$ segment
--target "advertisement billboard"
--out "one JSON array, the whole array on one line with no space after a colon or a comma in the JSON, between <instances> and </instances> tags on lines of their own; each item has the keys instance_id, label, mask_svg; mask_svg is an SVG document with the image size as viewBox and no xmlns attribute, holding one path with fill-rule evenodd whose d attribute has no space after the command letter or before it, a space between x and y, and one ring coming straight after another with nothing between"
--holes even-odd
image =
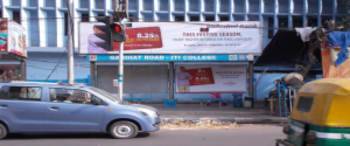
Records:
<instances>
[{"instance_id":1,"label":"advertisement billboard","mask_svg":"<svg viewBox=\"0 0 350 146\"><path fill-rule=\"evenodd\" d=\"M12 53L17 54L17 55L26 57L27 56L26 47L26 39L25 30L22 26L17 23L12 21L8 21L5 19L1 20L0 21L0 51L3 52L8 53Z\"/></svg>"},{"instance_id":2,"label":"advertisement billboard","mask_svg":"<svg viewBox=\"0 0 350 146\"><path fill-rule=\"evenodd\" d=\"M261 22L257 21L238 21L234 22L136 22L130 23L131 27L126 28L127 39L124 45L125 53L128 54L261 54L262 48L262 35ZM80 23L79 40L79 54L114 54L118 53L119 47L118 43L114 43L112 48L102 48L101 45L95 45L105 41L100 37L103 23Z\"/></svg>"},{"instance_id":3,"label":"advertisement billboard","mask_svg":"<svg viewBox=\"0 0 350 146\"><path fill-rule=\"evenodd\" d=\"M228 65L185 65L176 67L176 93L211 93L215 92L224 93L238 93L236 92L242 93L247 91L247 86L246 65L234 65L236 66Z\"/></svg>"}]
</instances>

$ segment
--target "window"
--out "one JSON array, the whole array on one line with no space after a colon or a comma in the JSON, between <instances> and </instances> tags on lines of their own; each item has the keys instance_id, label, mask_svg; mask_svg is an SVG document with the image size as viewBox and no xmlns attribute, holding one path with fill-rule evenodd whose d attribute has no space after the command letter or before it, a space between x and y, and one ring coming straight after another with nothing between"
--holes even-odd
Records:
<instances>
[{"instance_id":1,"label":"window","mask_svg":"<svg viewBox=\"0 0 350 146\"><path fill-rule=\"evenodd\" d=\"M21 18L20 11L13 11L13 20L20 24L21 24Z\"/></svg>"},{"instance_id":2,"label":"window","mask_svg":"<svg viewBox=\"0 0 350 146\"><path fill-rule=\"evenodd\" d=\"M199 0L190 0L189 3L189 10L192 11L199 11Z\"/></svg>"},{"instance_id":3,"label":"window","mask_svg":"<svg viewBox=\"0 0 350 146\"><path fill-rule=\"evenodd\" d=\"M278 19L278 25L280 29L283 29L288 28L288 17L286 16L279 16Z\"/></svg>"},{"instance_id":4,"label":"window","mask_svg":"<svg viewBox=\"0 0 350 146\"><path fill-rule=\"evenodd\" d=\"M81 14L81 22L89 22L89 14L85 13Z\"/></svg>"},{"instance_id":5,"label":"window","mask_svg":"<svg viewBox=\"0 0 350 146\"><path fill-rule=\"evenodd\" d=\"M313 27L314 27L318 26L317 17L315 16L310 16L307 18L307 22L308 24L306 25Z\"/></svg>"},{"instance_id":6,"label":"window","mask_svg":"<svg viewBox=\"0 0 350 146\"><path fill-rule=\"evenodd\" d=\"M299 111L305 112L309 112L311 109L313 102L313 97L309 97L301 96L298 103L297 108Z\"/></svg>"},{"instance_id":7,"label":"window","mask_svg":"<svg viewBox=\"0 0 350 146\"><path fill-rule=\"evenodd\" d=\"M190 21L199 21L200 20L199 16L190 16Z\"/></svg>"},{"instance_id":8,"label":"window","mask_svg":"<svg viewBox=\"0 0 350 146\"><path fill-rule=\"evenodd\" d=\"M11 0L11 6L20 6L21 4L21 0Z\"/></svg>"},{"instance_id":9,"label":"window","mask_svg":"<svg viewBox=\"0 0 350 146\"><path fill-rule=\"evenodd\" d=\"M38 0L29 0L29 2L28 6L31 7L37 7L38 5Z\"/></svg>"},{"instance_id":10,"label":"window","mask_svg":"<svg viewBox=\"0 0 350 146\"><path fill-rule=\"evenodd\" d=\"M205 16L205 21L215 21L215 17L213 16Z\"/></svg>"},{"instance_id":11,"label":"window","mask_svg":"<svg viewBox=\"0 0 350 146\"><path fill-rule=\"evenodd\" d=\"M14 87L6 86L1 88L0 98L4 99L19 100L30 100L39 101L41 100L41 96L42 92L41 88L37 87L18 87L20 86Z\"/></svg>"},{"instance_id":12,"label":"window","mask_svg":"<svg viewBox=\"0 0 350 146\"><path fill-rule=\"evenodd\" d=\"M230 1L228 0L222 0L218 1L220 2L220 12L230 12Z\"/></svg>"},{"instance_id":13,"label":"window","mask_svg":"<svg viewBox=\"0 0 350 146\"><path fill-rule=\"evenodd\" d=\"M53 102L67 103L86 104L102 104L103 102L103 101L92 94L88 92L83 90L73 89L55 88L51 88L50 90L49 88L50 101Z\"/></svg>"},{"instance_id":14,"label":"window","mask_svg":"<svg viewBox=\"0 0 350 146\"><path fill-rule=\"evenodd\" d=\"M293 25L294 29L296 27L302 27L303 25L303 18L300 16L293 16Z\"/></svg>"},{"instance_id":15,"label":"window","mask_svg":"<svg viewBox=\"0 0 350 146\"><path fill-rule=\"evenodd\" d=\"M221 22L222 21L229 21L229 16L219 16Z\"/></svg>"},{"instance_id":16,"label":"window","mask_svg":"<svg viewBox=\"0 0 350 146\"><path fill-rule=\"evenodd\" d=\"M267 13L273 13L274 11L274 0L264 0L264 12Z\"/></svg>"},{"instance_id":17,"label":"window","mask_svg":"<svg viewBox=\"0 0 350 146\"><path fill-rule=\"evenodd\" d=\"M204 5L205 3L205 11L208 12L213 12L214 10L214 0L205 0Z\"/></svg>"},{"instance_id":18,"label":"window","mask_svg":"<svg viewBox=\"0 0 350 146\"><path fill-rule=\"evenodd\" d=\"M48 7L56 7L56 0L46 0L45 2L45 6Z\"/></svg>"},{"instance_id":19,"label":"window","mask_svg":"<svg viewBox=\"0 0 350 146\"><path fill-rule=\"evenodd\" d=\"M149 10L149 11L153 10L153 0L143 0L143 10Z\"/></svg>"},{"instance_id":20,"label":"window","mask_svg":"<svg viewBox=\"0 0 350 146\"><path fill-rule=\"evenodd\" d=\"M61 7L63 8L67 8L67 0L61 0Z\"/></svg>"},{"instance_id":21,"label":"window","mask_svg":"<svg viewBox=\"0 0 350 146\"><path fill-rule=\"evenodd\" d=\"M245 11L245 0L234 0L234 8L235 12L240 13L246 12Z\"/></svg>"},{"instance_id":22,"label":"window","mask_svg":"<svg viewBox=\"0 0 350 146\"><path fill-rule=\"evenodd\" d=\"M177 0L174 4L174 10L177 11L184 11L184 0Z\"/></svg>"},{"instance_id":23,"label":"window","mask_svg":"<svg viewBox=\"0 0 350 146\"><path fill-rule=\"evenodd\" d=\"M179 16L175 16L175 21L184 21L184 16L178 15Z\"/></svg>"},{"instance_id":24,"label":"window","mask_svg":"<svg viewBox=\"0 0 350 146\"><path fill-rule=\"evenodd\" d=\"M105 5L105 0L95 0L95 9L104 9Z\"/></svg>"},{"instance_id":25,"label":"window","mask_svg":"<svg viewBox=\"0 0 350 146\"><path fill-rule=\"evenodd\" d=\"M68 34L68 14L66 11L64 14L64 35L67 36Z\"/></svg>"},{"instance_id":26,"label":"window","mask_svg":"<svg viewBox=\"0 0 350 146\"><path fill-rule=\"evenodd\" d=\"M82 0L78 1L80 2L80 8L89 8L89 1L87 0Z\"/></svg>"}]
</instances>

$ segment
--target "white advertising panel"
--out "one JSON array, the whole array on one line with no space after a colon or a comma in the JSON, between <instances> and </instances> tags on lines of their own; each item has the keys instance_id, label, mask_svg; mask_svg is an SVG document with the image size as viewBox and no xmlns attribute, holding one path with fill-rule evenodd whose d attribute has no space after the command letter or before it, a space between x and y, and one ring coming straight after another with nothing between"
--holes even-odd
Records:
<instances>
[{"instance_id":1,"label":"white advertising panel","mask_svg":"<svg viewBox=\"0 0 350 146\"><path fill-rule=\"evenodd\" d=\"M261 22L257 21L238 21L236 22L133 22L126 30L127 40L124 44L124 49L126 54L235 54L239 53L246 54L260 54L262 51L262 35ZM100 43L105 42L103 34L103 23L80 23L79 42L79 50L80 54L111 54L118 53L119 47L118 43L114 43L112 48L107 48Z\"/></svg>"},{"instance_id":2,"label":"white advertising panel","mask_svg":"<svg viewBox=\"0 0 350 146\"><path fill-rule=\"evenodd\" d=\"M182 66L176 66L176 91L179 93L214 93L212 92L226 93L247 92L247 86L246 65L184 65Z\"/></svg>"},{"instance_id":3,"label":"white advertising panel","mask_svg":"<svg viewBox=\"0 0 350 146\"><path fill-rule=\"evenodd\" d=\"M12 21L8 21L8 35L7 42L8 42L7 46L8 48L8 52L9 52L22 56L27 56L26 45L26 37L25 30L22 26L17 23Z\"/></svg>"}]
</instances>

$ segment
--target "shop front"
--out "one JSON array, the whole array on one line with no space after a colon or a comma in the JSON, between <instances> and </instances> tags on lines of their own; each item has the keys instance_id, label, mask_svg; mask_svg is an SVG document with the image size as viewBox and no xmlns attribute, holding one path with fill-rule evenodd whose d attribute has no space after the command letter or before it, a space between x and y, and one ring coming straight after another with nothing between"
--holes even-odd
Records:
<instances>
[{"instance_id":1,"label":"shop front","mask_svg":"<svg viewBox=\"0 0 350 146\"><path fill-rule=\"evenodd\" d=\"M232 100L235 95L253 96L253 64L254 56L258 56L261 52L262 46L261 22L245 21L243 22L198 22L194 23L182 22L138 22L130 24L131 28L127 28L126 31L128 38L124 45L124 93L123 97L127 100L151 102L160 102L168 99L180 102L194 102L210 100L212 94L221 94L223 99L228 101ZM94 36L98 37L96 30L101 23L81 23L80 30L79 50L80 54L89 56L86 58L90 62L91 72L91 85L93 85L113 93L118 93L118 89L115 85L118 73L118 64L119 56L117 54L119 49L116 43L113 48L107 50L99 46L100 42L95 42Z\"/></svg>"},{"instance_id":2,"label":"shop front","mask_svg":"<svg viewBox=\"0 0 350 146\"><path fill-rule=\"evenodd\" d=\"M135 101L156 102L160 102L166 99L175 99L179 102L196 102L209 100L212 93L220 93L226 101L232 101L234 95L238 94L243 95L249 95L248 91L249 87L249 62L253 55L231 55L225 54L203 55L185 55L125 55L124 82L124 99ZM106 90L113 93L118 93L118 88L113 85L113 80L117 79L118 69L118 55L92 55L87 58L91 65L92 85Z\"/></svg>"}]
</instances>

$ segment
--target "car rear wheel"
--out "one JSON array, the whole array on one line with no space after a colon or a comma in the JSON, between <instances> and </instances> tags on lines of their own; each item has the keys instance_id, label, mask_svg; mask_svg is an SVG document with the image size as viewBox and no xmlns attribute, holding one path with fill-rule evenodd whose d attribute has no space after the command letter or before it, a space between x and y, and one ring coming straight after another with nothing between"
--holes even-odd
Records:
<instances>
[{"instance_id":1,"label":"car rear wheel","mask_svg":"<svg viewBox=\"0 0 350 146\"><path fill-rule=\"evenodd\" d=\"M8 132L8 131L4 124L0 123L0 139L3 139L7 136Z\"/></svg>"},{"instance_id":2,"label":"car rear wheel","mask_svg":"<svg viewBox=\"0 0 350 146\"><path fill-rule=\"evenodd\" d=\"M109 129L109 132L113 138L124 139L135 138L138 133L138 128L133 122L127 121L119 121L112 124Z\"/></svg>"}]
</instances>

